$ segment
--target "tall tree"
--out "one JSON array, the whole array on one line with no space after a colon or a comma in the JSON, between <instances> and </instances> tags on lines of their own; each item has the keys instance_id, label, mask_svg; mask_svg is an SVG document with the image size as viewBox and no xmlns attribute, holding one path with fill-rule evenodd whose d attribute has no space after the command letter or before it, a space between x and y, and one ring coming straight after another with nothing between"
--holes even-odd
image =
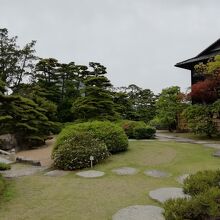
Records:
<instances>
[{"instance_id":1,"label":"tall tree","mask_svg":"<svg viewBox=\"0 0 220 220\"><path fill-rule=\"evenodd\" d=\"M181 92L180 93L180 89L178 86L174 86L162 90L161 94L160 94L158 99L156 103L156 117L159 121L160 125L167 127L170 131L174 130L177 128L178 116L183 110L185 106L185 103L184 103L182 98L183 96Z\"/></svg>"},{"instance_id":2,"label":"tall tree","mask_svg":"<svg viewBox=\"0 0 220 220\"><path fill-rule=\"evenodd\" d=\"M113 97L111 91L108 89L112 86L109 80L104 76L106 73L106 68L100 64L98 63L93 63L93 62L88 65L93 69L90 72L89 76L84 80L84 88L82 89L82 93L81 97L77 98L75 102L73 104L72 110L73 114L77 116L77 118L84 120L95 119L106 119L111 120L115 119L116 115L116 111L115 113L114 108Z\"/></svg>"},{"instance_id":3,"label":"tall tree","mask_svg":"<svg viewBox=\"0 0 220 220\"><path fill-rule=\"evenodd\" d=\"M34 61L38 58L35 56L35 52L34 48L36 41L32 41L24 46L25 47L21 48L17 45L17 36L13 37L10 38L8 34L8 30L4 28L0 30L0 76L1 80L5 83L7 87L11 88L12 90L16 90L22 82L22 80L26 77L30 77L32 71L34 66Z\"/></svg>"}]
</instances>

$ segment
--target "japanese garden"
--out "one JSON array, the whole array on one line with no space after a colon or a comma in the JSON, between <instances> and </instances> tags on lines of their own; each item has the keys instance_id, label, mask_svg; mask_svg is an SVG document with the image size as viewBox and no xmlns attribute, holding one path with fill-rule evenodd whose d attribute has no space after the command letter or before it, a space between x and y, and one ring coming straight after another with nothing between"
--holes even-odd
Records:
<instances>
[{"instance_id":1,"label":"japanese garden","mask_svg":"<svg viewBox=\"0 0 220 220\"><path fill-rule=\"evenodd\" d=\"M89 62L86 66L71 60L64 62L55 57L40 57L36 48L36 41L27 42L23 47L19 43L19 37L15 36L6 28L0 28L0 219L5 220L54 220L58 219L89 220L214 220L220 219L220 85L220 38L195 57L178 63L173 68L182 68L191 71L191 89L184 93L179 86L172 86L162 89L159 94L135 84L125 85L120 87L114 86L108 77L108 69L100 62Z\"/></svg>"}]
</instances>

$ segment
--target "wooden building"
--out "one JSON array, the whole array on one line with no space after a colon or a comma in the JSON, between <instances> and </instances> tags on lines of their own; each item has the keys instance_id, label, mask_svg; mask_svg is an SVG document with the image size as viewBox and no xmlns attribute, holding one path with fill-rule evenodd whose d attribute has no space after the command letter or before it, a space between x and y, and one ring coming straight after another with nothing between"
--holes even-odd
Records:
<instances>
[{"instance_id":1,"label":"wooden building","mask_svg":"<svg viewBox=\"0 0 220 220\"><path fill-rule=\"evenodd\" d=\"M204 76L202 76L198 74L196 74L194 67L197 63L198 64L202 62L205 63L209 60L213 58L217 55L220 55L220 39L217 40L217 41L212 44L196 56L194 57L178 63L174 66L181 68L186 69L191 71L191 85L201 80L204 80Z\"/></svg>"}]
</instances>

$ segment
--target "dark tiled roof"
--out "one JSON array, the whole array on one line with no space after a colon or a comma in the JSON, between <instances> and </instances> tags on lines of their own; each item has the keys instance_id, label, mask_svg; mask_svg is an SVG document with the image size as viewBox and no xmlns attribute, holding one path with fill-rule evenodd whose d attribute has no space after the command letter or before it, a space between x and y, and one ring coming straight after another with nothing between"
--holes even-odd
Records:
<instances>
[{"instance_id":1,"label":"dark tiled roof","mask_svg":"<svg viewBox=\"0 0 220 220\"><path fill-rule=\"evenodd\" d=\"M194 68L195 64L197 64L199 62L205 61L211 58L212 58L217 55L220 54L220 39L218 39L218 40L204 50L195 57L191 58L181 62L178 63L174 66L190 70Z\"/></svg>"}]
</instances>

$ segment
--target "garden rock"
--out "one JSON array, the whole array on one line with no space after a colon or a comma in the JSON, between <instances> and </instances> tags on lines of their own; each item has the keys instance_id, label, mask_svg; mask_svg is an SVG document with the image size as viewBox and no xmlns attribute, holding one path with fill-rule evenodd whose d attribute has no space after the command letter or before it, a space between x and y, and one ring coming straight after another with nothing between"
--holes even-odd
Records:
<instances>
[{"instance_id":1,"label":"garden rock","mask_svg":"<svg viewBox=\"0 0 220 220\"><path fill-rule=\"evenodd\" d=\"M138 172L137 169L130 167L120 167L122 168L114 169L111 171L119 175L133 175L137 173Z\"/></svg>"},{"instance_id":2,"label":"garden rock","mask_svg":"<svg viewBox=\"0 0 220 220\"><path fill-rule=\"evenodd\" d=\"M3 157L0 157L0 161L1 163L10 164L14 162L12 161L11 161Z\"/></svg>"},{"instance_id":3,"label":"garden rock","mask_svg":"<svg viewBox=\"0 0 220 220\"><path fill-rule=\"evenodd\" d=\"M169 173L157 170L148 170L144 172L145 174L152 177L159 178L169 177L172 175L170 174Z\"/></svg>"},{"instance_id":4,"label":"garden rock","mask_svg":"<svg viewBox=\"0 0 220 220\"><path fill-rule=\"evenodd\" d=\"M164 210L161 208L156 206L140 205L133 205L135 206L130 206L126 208L124 208L120 210L115 214L113 215L112 220L163 220L165 219L162 214Z\"/></svg>"},{"instance_id":5,"label":"garden rock","mask_svg":"<svg viewBox=\"0 0 220 220\"><path fill-rule=\"evenodd\" d=\"M171 187L167 187L169 188L161 188L154 190L153 190L149 192L149 196L153 199L158 201L162 203L169 199L184 198L189 198L189 196L183 193L183 189L181 188Z\"/></svg>"},{"instance_id":6,"label":"garden rock","mask_svg":"<svg viewBox=\"0 0 220 220\"><path fill-rule=\"evenodd\" d=\"M58 177L67 175L69 172L68 171L58 170L53 170L51 171L50 171L44 174L45 176Z\"/></svg>"},{"instance_id":7,"label":"garden rock","mask_svg":"<svg viewBox=\"0 0 220 220\"><path fill-rule=\"evenodd\" d=\"M90 178L94 178L103 176L105 173L100 171L92 170L88 170L90 171L84 171L76 173L76 175L81 176L79 177Z\"/></svg>"}]
</instances>

